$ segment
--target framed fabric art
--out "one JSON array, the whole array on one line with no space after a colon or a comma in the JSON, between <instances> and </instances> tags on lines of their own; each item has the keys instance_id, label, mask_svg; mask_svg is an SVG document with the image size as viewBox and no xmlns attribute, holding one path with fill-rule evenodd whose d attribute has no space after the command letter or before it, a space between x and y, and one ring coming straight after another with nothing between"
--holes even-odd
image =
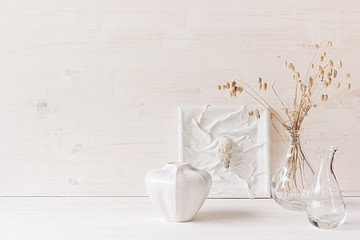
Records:
<instances>
[{"instance_id":1,"label":"framed fabric art","mask_svg":"<svg viewBox=\"0 0 360 240\"><path fill-rule=\"evenodd\" d=\"M251 106L213 106L208 105L201 107L179 107L178 112L179 122L178 126L179 144L179 161L189 162L195 168L206 170L212 177L213 182L209 197L212 198L263 198L270 197L270 172L269 168L270 156L269 115L268 111L262 108Z\"/></svg>"}]
</instances>

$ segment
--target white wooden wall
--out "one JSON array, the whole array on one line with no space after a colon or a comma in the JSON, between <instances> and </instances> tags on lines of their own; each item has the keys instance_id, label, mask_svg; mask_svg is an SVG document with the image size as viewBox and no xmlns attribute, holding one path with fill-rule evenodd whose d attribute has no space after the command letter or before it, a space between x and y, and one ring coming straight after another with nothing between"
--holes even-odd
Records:
<instances>
[{"instance_id":1,"label":"white wooden wall","mask_svg":"<svg viewBox=\"0 0 360 240\"><path fill-rule=\"evenodd\" d=\"M250 82L260 75L270 81L277 80L277 90L286 97L290 80L276 55L288 55L295 59L303 72L313 53L312 44L324 40L332 40L334 44L331 54L344 60L344 71L351 71L353 88L341 101L343 91L331 96L329 102L311 113L304 126L305 149L313 163L317 161L316 144L334 144L341 147L336 157L335 169L344 195L360 195L360 147L360 84L359 78L360 34L360 1L315 1L262 0L254 1L180 1L154 0L150 1L92 0L63 0L59 1L35 0L0 0L0 196L146 196L143 179L148 170L160 167L167 161L177 161L177 105L229 105L255 103L250 97L232 99L216 90L217 83L239 77ZM283 153L284 145L272 129L271 157L273 170Z\"/></svg>"}]
</instances>

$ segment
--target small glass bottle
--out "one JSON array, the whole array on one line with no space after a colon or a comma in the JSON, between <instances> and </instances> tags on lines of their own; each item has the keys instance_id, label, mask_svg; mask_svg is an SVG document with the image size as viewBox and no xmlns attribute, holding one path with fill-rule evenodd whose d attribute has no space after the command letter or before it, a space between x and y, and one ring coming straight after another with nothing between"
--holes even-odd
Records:
<instances>
[{"instance_id":1,"label":"small glass bottle","mask_svg":"<svg viewBox=\"0 0 360 240\"><path fill-rule=\"evenodd\" d=\"M346 209L338 183L333 170L333 163L335 154L337 150L337 147L332 146L329 148L324 149L320 148L321 152L321 164L317 173L311 189L309 201L307 209L308 220L315 226L322 229L331 229L339 226L344 223L346 216Z\"/></svg>"}]
</instances>

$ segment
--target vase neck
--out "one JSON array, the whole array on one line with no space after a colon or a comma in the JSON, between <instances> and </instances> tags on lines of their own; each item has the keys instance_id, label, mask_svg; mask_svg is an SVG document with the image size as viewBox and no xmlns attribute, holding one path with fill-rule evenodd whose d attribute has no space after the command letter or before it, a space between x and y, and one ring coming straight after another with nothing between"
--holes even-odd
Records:
<instances>
[{"instance_id":1,"label":"vase neck","mask_svg":"<svg viewBox=\"0 0 360 240\"><path fill-rule=\"evenodd\" d=\"M288 143L292 145L293 144L300 144L300 136L302 132L301 130L288 130L287 133L288 139Z\"/></svg>"},{"instance_id":2,"label":"vase neck","mask_svg":"<svg viewBox=\"0 0 360 240\"><path fill-rule=\"evenodd\" d=\"M324 169L329 170L333 173L333 165L335 154L338 148L334 146L333 146L326 148L322 149L322 154L321 169L319 169L324 171Z\"/></svg>"},{"instance_id":3,"label":"vase neck","mask_svg":"<svg viewBox=\"0 0 360 240\"><path fill-rule=\"evenodd\" d=\"M165 168L170 169L182 169L189 168L190 164L186 162L167 162L169 163L165 164Z\"/></svg>"}]
</instances>

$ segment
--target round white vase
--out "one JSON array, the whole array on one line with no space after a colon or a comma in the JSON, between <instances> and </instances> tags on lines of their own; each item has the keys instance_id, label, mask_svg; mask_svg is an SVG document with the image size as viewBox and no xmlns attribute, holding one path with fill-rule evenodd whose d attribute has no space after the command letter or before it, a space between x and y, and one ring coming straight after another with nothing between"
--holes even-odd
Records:
<instances>
[{"instance_id":1,"label":"round white vase","mask_svg":"<svg viewBox=\"0 0 360 240\"><path fill-rule=\"evenodd\" d=\"M162 168L149 171L145 178L146 187L154 206L168 221L177 222L190 221L197 213L208 196L211 186L212 180L210 175L205 171L193 168L189 163L181 162L169 162Z\"/></svg>"}]
</instances>

